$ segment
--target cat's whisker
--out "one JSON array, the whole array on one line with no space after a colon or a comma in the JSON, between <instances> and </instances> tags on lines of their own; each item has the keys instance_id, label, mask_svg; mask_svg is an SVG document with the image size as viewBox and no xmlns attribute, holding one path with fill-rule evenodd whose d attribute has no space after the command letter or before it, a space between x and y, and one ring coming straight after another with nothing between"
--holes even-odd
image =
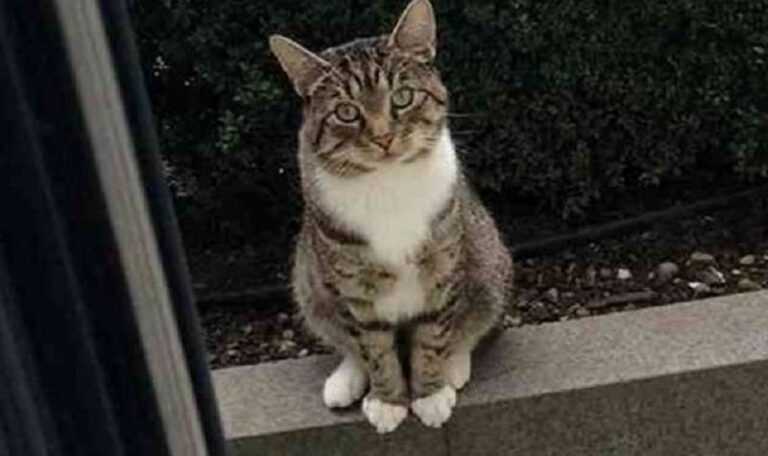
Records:
<instances>
[{"instance_id":1,"label":"cat's whisker","mask_svg":"<svg viewBox=\"0 0 768 456\"><path fill-rule=\"evenodd\" d=\"M472 129L470 130L459 130L453 131L452 129L452 134L455 135L467 135L476 134L481 132L481 130L476 129Z\"/></svg>"},{"instance_id":2,"label":"cat's whisker","mask_svg":"<svg viewBox=\"0 0 768 456\"><path fill-rule=\"evenodd\" d=\"M456 118L484 118L488 116L484 114L474 113L465 113L451 112L447 112L446 115L447 117Z\"/></svg>"}]
</instances>

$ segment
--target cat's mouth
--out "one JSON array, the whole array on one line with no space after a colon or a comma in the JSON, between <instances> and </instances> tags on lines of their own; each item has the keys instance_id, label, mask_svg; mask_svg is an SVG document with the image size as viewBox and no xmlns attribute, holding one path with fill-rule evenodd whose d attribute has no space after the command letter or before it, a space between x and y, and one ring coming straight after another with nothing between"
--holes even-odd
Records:
<instances>
[{"instance_id":1,"label":"cat's mouth","mask_svg":"<svg viewBox=\"0 0 768 456\"><path fill-rule=\"evenodd\" d=\"M390 165L400 163L406 164L414 162L428 155L431 149L423 145L422 147L414 147L410 149L401 149L386 151L387 152L379 150L377 154L371 159L371 163L375 165Z\"/></svg>"},{"instance_id":2,"label":"cat's mouth","mask_svg":"<svg viewBox=\"0 0 768 456\"><path fill-rule=\"evenodd\" d=\"M392 164L401 162L408 163L416 160L417 158L425 156L428 148L424 145L420 145L413 142L407 145L399 144L395 148L393 143L392 147L387 148L375 147L374 145L375 153L373 160L374 162L380 164Z\"/></svg>"},{"instance_id":3,"label":"cat's mouth","mask_svg":"<svg viewBox=\"0 0 768 456\"><path fill-rule=\"evenodd\" d=\"M371 154L369 160L374 163L383 164L395 163L401 159L406 155L405 151L399 147L393 147L391 146L387 148L381 147L377 145L370 146Z\"/></svg>"}]
</instances>

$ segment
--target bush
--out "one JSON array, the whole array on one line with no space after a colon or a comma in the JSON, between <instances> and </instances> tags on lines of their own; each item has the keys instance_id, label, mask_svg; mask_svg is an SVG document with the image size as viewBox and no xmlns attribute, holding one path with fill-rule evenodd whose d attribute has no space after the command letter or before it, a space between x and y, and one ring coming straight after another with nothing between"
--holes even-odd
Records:
<instances>
[{"instance_id":1,"label":"bush","mask_svg":"<svg viewBox=\"0 0 768 456\"><path fill-rule=\"evenodd\" d=\"M477 184L486 190L540 199L551 212L576 220L618 195L674 181L682 176L713 175L752 180L768 176L768 63L768 0L658 0L653 2L580 0L503 0L490 1L434 0L439 22L439 63L452 94L452 125L462 154ZM354 0L328 2L244 0L140 0L134 5L135 23L159 123L163 153L180 181L196 187L192 200L202 212L221 209L227 193L258 184L260 196L254 205L281 201L295 211L298 199L294 151L300 103L267 47L267 35L278 32L294 38L316 51L356 37L388 32L406 2Z\"/></svg>"}]
</instances>

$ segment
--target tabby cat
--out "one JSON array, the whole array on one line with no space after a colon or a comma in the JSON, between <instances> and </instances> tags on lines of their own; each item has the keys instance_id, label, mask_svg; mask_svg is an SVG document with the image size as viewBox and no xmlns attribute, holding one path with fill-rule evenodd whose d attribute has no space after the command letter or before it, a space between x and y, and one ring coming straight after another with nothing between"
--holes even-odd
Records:
<instances>
[{"instance_id":1,"label":"tabby cat","mask_svg":"<svg viewBox=\"0 0 768 456\"><path fill-rule=\"evenodd\" d=\"M463 176L448 126L448 94L435 67L436 23L429 0L415 0L408 6L390 35L356 40L317 54L282 36L271 36L269 45L303 100L303 124L300 128L298 157L305 205L302 228L296 246L293 273L293 294L311 330L342 352L344 359L324 384L323 399L328 407L348 407L364 395L361 411L380 433L393 431L412 410L426 426L439 427L450 418L457 393L470 379L470 353L479 341L495 325L507 300L513 264L493 221Z\"/></svg>"}]
</instances>

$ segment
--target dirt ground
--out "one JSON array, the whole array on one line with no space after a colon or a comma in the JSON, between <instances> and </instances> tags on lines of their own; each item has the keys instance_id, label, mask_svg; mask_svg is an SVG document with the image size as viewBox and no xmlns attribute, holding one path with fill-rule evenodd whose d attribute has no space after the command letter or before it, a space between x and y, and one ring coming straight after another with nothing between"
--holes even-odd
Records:
<instances>
[{"instance_id":1,"label":"dirt ground","mask_svg":"<svg viewBox=\"0 0 768 456\"><path fill-rule=\"evenodd\" d=\"M722 295L768 288L768 212L762 203L752 206L731 208L706 215L697 215L655 225L641 232L562 250L556 253L519 260L516 265L516 297L503 321L505 327L560 321ZM201 299L200 308L211 367L218 368L306 356L330 351L305 330L293 304L281 287L286 285L292 233L281 232L279 240L270 243L203 249L189 253L195 291ZM226 299L213 303L204 297L273 285L277 289L264 299L226 303ZM507 216L497 217L503 231L508 231Z\"/></svg>"}]
</instances>

